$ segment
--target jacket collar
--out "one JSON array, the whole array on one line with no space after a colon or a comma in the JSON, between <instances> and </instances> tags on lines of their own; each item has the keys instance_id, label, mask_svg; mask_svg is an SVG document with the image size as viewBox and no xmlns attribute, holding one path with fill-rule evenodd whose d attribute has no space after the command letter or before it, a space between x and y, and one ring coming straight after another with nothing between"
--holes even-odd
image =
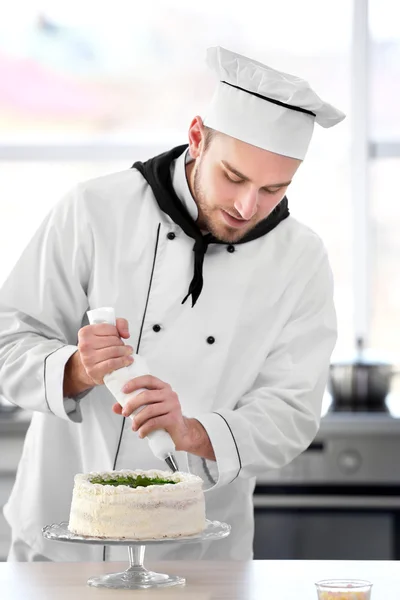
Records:
<instances>
[{"instance_id":1,"label":"jacket collar","mask_svg":"<svg viewBox=\"0 0 400 600\"><path fill-rule=\"evenodd\" d=\"M192 195L187 178L186 169L187 164L192 161L188 148L174 161L171 164L171 174L173 187L179 199L186 208L192 220L196 222L198 218L198 210L197 205Z\"/></svg>"},{"instance_id":2,"label":"jacket collar","mask_svg":"<svg viewBox=\"0 0 400 600\"><path fill-rule=\"evenodd\" d=\"M194 274L187 294L182 303L186 302L188 297L192 295L192 307L194 307L201 293L203 286L203 264L209 243L223 244L227 243L219 240L209 233L204 236L193 217L193 207L178 170L177 173L178 191L175 190L171 173L171 164L185 154L188 148L187 144L174 148L143 163L139 161L135 162L132 168L139 170L150 186L160 209L167 214L176 224L180 226L184 233L195 240L193 249L194 253ZM285 196L279 204L269 216L258 224L253 230L236 243L241 244L254 240L267 234L289 216L288 202ZM183 166L178 162L175 166L175 171ZM179 192L183 193L182 199L178 196ZM186 180L187 188L191 191Z\"/></svg>"}]
</instances>

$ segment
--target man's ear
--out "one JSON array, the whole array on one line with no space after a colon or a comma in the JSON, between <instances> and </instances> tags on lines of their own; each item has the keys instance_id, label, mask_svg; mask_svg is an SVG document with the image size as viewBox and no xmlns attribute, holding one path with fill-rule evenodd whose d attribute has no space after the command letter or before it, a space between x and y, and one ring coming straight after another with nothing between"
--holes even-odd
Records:
<instances>
[{"instance_id":1,"label":"man's ear","mask_svg":"<svg viewBox=\"0 0 400 600\"><path fill-rule=\"evenodd\" d=\"M195 116L190 125L188 133L189 143L189 150L191 158L195 159L199 157L204 149L205 134L204 125L202 120L200 116Z\"/></svg>"}]
</instances>

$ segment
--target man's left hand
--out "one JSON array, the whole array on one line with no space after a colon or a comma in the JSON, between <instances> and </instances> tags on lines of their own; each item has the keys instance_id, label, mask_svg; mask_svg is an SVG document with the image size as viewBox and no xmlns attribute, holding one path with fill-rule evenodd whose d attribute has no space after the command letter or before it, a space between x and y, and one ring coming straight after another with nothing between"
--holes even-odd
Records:
<instances>
[{"instance_id":1,"label":"man's left hand","mask_svg":"<svg viewBox=\"0 0 400 600\"><path fill-rule=\"evenodd\" d=\"M183 451L195 453L215 460L214 453L207 433L199 421L183 416L180 402L178 396L173 390L170 385L151 375L145 375L129 381L123 388L124 393L129 394L144 387L145 390L127 402L123 409L118 403L113 405L113 412L127 417L140 407L145 406L139 413L134 416L131 429L138 432L139 437L144 438L152 431L159 429L164 429L171 435L177 451Z\"/></svg>"}]
</instances>

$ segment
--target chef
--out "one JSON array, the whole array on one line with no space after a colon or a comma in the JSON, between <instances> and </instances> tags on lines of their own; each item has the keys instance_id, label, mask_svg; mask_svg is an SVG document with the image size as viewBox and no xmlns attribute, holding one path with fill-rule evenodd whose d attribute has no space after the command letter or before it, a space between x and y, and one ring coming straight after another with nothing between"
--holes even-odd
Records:
<instances>
[{"instance_id":1,"label":"chef","mask_svg":"<svg viewBox=\"0 0 400 600\"><path fill-rule=\"evenodd\" d=\"M75 473L128 468L166 468L151 452L144 437L153 429L167 429L175 442L179 467L204 478L207 517L230 523L233 531L224 541L148 547L148 558L251 559L253 530L252 496L256 477L289 463L309 445L317 432L330 357L337 337L331 272L324 244L314 232L290 216L286 192L307 151L315 123L330 128L345 117L339 110L320 99L307 82L220 47L209 48L207 58L218 79L214 96L203 118L196 116L189 126L188 143L123 171L81 183L58 202L37 231L0 291L0 392L11 401L33 413L13 489L3 512L13 531L9 560L25 561L42 560L67 561L125 560L126 548L57 543L43 539L41 529L44 525L68 520ZM153 375L130 382L129 391L141 386L149 390L127 405L127 415L140 405L148 405L133 422L122 414L102 380L105 373L130 362L133 351L145 356ZM104 306L114 307L118 325L88 325L87 310Z\"/></svg>"}]
</instances>

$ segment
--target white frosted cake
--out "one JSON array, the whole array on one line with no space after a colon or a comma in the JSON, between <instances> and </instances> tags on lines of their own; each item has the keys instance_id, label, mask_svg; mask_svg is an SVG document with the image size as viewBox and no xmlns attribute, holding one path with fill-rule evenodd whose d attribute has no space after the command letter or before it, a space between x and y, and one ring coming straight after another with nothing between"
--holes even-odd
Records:
<instances>
[{"instance_id":1,"label":"white frosted cake","mask_svg":"<svg viewBox=\"0 0 400 600\"><path fill-rule=\"evenodd\" d=\"M192 474L180 472L174 473L156 470L143 471L123 470L97 473L79 474L75 476L69 523L69 530L76 534L93 537L139 539L155 539L193 535L202 531L205 527L205 502L202 487L202 479Z\"/></svg>"}]
</instances>

